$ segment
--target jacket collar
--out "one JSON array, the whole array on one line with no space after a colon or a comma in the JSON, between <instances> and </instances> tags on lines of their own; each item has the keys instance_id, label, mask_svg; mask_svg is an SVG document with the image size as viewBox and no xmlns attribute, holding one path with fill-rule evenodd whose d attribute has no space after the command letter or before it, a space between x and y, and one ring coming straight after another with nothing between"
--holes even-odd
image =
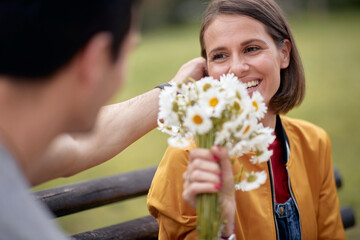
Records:
<instances>
[{"instance_id":1,"label":"jacket collar","mask_svg":"<svg viewBox=\"0 0 360 240\"><path fill-rule=\"evenodd\" d=\"M290 154L290 150L289 141L286 133L283 127L280 116L278 114L276 117L276 123L275 130L276 136L279 140L281 143L283 153L285 154L284 159L286 160L286 164L288 162Z\"/></svg>"}]
</instances>

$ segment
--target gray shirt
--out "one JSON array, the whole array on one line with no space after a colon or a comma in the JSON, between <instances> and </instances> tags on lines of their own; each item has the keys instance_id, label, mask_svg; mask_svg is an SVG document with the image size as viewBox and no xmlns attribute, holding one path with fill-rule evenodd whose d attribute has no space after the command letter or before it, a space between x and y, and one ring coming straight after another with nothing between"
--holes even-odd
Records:
<instances>
[{"instance_id":1,"label":"gray shirt","mask_svg":"<svg viewBox=\"0 0 360 240\"><path fill-rule=\"evenodd\" d=\"M0 240L69 240L56 225L50 213L43 204L34 197L29 191L30 185L23 175L19 167L17 162L9 151L0 143Z\"/></svg>"}]
</instances>

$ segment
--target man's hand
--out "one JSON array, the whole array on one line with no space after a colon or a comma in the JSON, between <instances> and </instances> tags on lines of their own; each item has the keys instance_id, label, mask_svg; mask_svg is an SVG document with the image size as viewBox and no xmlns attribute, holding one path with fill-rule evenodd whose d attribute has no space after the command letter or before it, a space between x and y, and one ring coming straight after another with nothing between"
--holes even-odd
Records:
<instances>
[{"instance_id":1,"label":"man's hand","mask_svg":"<svg viewBox=\"0 0 360 240\"><path fill-rule=\"evenodd\" d=\"M198 80L204 77L206 72L206 65L205 67L206 62L204 58L200 57L193 59L186 63L182 66L174 77L169 83L173 85L181 82L187 78L189 77Z\"/></svg>"}]
</instances>

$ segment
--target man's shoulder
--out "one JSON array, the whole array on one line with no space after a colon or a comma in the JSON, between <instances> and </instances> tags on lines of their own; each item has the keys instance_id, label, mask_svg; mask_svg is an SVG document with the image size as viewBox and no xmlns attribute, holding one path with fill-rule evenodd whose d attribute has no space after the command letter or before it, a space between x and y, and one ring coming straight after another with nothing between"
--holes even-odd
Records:
<instances>
[{"instance_id":1,"label":"man's shoulder","mask_svg":"<svg viewBox=\"0 0 360 240\"><path fill-rule=\"evenodd\" d=\"M0 143L0 207L0 233L1 239L17 239L38 240L47 239L66 240L65 235L63 235L51 220L51 215L42 203L37 200L29 191L30 186L17 164L16 159L12 156L11 152Z\"/></svg>"},{"instance_id":2,"label":"man's shoulder","mask_svg":"<svg viewBox=\"0 0 360 240\"><path fill-rule=\"evenodd\" d=\"M3 145L2 145L0 141L0 166L1 164L0 171L0 185L10 187L14 185L12 184L8 184L11 178L11 182L16 181L20 181L24 178L21 176L21 172L19 168L16 160L10 151ZM4 188L2 187L1 186L0 190Z\"/></svg>"}]
</instances>

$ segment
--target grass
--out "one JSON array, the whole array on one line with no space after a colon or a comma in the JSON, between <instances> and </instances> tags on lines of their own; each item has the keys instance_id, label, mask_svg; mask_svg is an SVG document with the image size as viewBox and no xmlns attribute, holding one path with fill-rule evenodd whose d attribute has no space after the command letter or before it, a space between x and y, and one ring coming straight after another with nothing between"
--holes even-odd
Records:
<instances>
[{"instance_id":1,"label":"grass","mask_svg":"<svg viewBox=\"0 0 360 240\"><path fill-rule=\"evenodd\" d=\"M356 13L335 13L321 16L311 15L292 18L290 22L303 60L307 81L307 95L301 107L290 112L290 116L310 121L324 128L332 139L334 164L341 172L343 179L343 188L338 192L341 206L349 205L353 207L359 220L360 216L360 192L356 190L360 180L359 166L360 146L360 79L359 75L360 63L360 29L358 25L360 21L360 14ZM153 31L145 34L140 45L131 56L130 67L128 82L119 94L114 97L111 102L118 102L132 97L151 89L155 86L171 79L181 65L189 59L199 56L200 52L198 40L199 24L194 24ZM51 181L35 188L37 190L120 173L157 165L160 161L166 146L166 136L154 130L108 162L69 178L63 178ZM146 202L145 196L139 198L60 218L56 220L69 234L73 234L147 215ZM360 224L346 231L348 239L360 239Z\"/></svg>"},{"instance_id":2,"label":"grass","mask_svg":"<svg viewBox=\"0 0 360 240\"><path fill-rule=\"evenodd\" d=\"M342 174L344 186L338 193L341 206L348 205L353 207L359 221L360 215L360 193L356 190L360 181L360 168L358 163L360 154L360 105L359 101L360 81L359 75L360 59L360 28L356 26L360 23L359 13L355 14L336 14L319 18L310 17L301 21L295 21L293 27L302 57L307 78L307 95L301 107L288 115L302 118L310 121L324 128L328 133L332 141L332 149L334 164ZM348 239L360 239L360 224L353 228L346 231Z\"/></svg>"}]
</instances>

